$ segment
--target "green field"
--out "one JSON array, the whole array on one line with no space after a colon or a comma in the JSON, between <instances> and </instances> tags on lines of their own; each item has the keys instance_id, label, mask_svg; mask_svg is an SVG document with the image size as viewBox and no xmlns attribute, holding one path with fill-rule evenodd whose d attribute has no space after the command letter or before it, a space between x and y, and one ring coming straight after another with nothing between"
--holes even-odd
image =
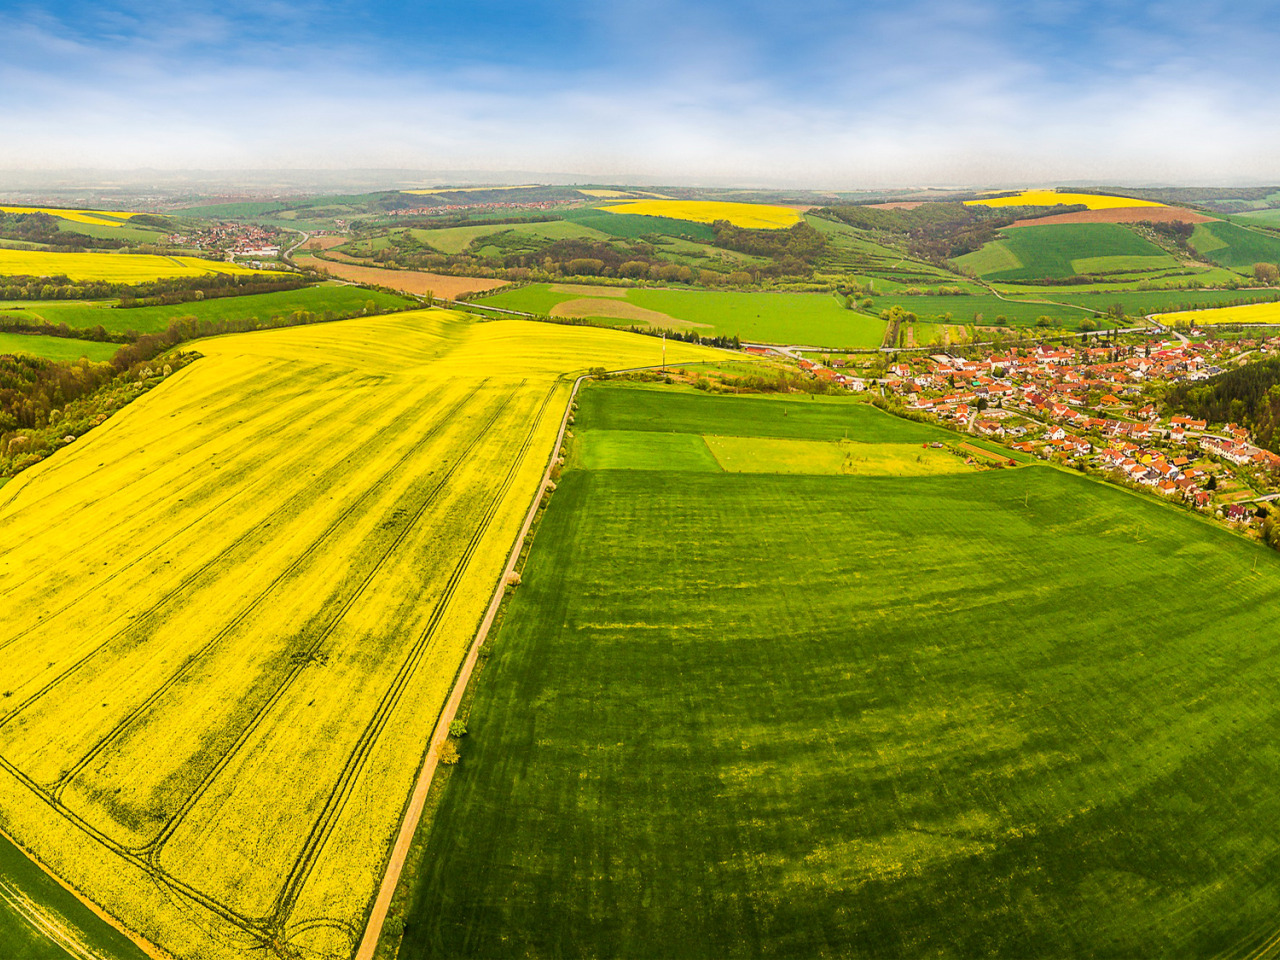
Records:
<instances>
[{"instance_id":1,"label":"green field","mask_svg":"<svg viewBox=\"0 0 1280 960\"><path fill-rule=\"evenodd\" d=\"M559 285L537 284L485 297L480 304L549 315L556 306L575 300L589 299L598 301L599 312L588 318L614 325L635 323L691 329L703 336L740 336L743 340L839 347L878 347L885 327L881 320L845 309L833 296L822 294L764 293L681 290L657 288L626 288L624 297L605 302L610 288L601 288L601 297L588 288L571 288ZM625 304L655 313L640 321L631 318Z\"/></svg>"},{"instance_id":2,"label":"green field","mask_svg":"<svg viewBox=\"0 0 1280 960\"><path fill-rule=\"evenodd\" d=\"M0 354L27 354L54 360L76 360L82 357L95 361L109 360L120 347L119 343L99 342L50 336L0 332Z\"/></svg>"},{"instance_id":3,"label":"green field","mask_svg":"<svg viewBox=\"0 0 1280 960\"><path fill-rule=\"evenodd\" d=\"M1000 238L975 252L956 259L955 264L989 280L1004 281L1067 277L1083 274L1139 273L1179 267L1178 261L1153 244L1118 224L1086 223L1022 227L1004 230Z\"/></svg>"},{"instance_id":4,"label":"green field","mask_svg":"<svg viewBox=\"0 0 1280 960\"><path fill-rule=\"evenodd\" d=\"M1240 270L1250 271L1257 262L1280 263L1280 237L1272 236L1231 223L1215 222L1197 224L1190 240L1191 245L1202 255L1225 267Z\"/></svg>"},{"instance_id":5,"label":"green field","mask_svg":"<svg viewBox=\"0 0 1280 960\"><path fill-rule=\"evenodd\" d=\"M0 955L15 960L56 960L94 958L98 960L146 960L146 954L53 880L5 837L0 835Z\"/></svg>"},{"instance_id":6,"label":"green field","mask_svg":"<svg viewBox=\"0 0 1280 960\"><path fill-rule=\"evenodd\" d=\"M163 331L176 319L188 317L211 321L255 319L261 322L301 311L323 314L327 310L341 316L360 311L370 300L381 310L395 309L409 305L412 301L400 296L347 285L323 284L298 290L238 297L226 297L164 306L123 309L112 308L116 301L84 302L52 301L22 304L16 308L0 303L0 318L10 318L32 322L65 323L74 329L92 329L100 325L110 333L153 333Z\"/></svg>"},{"instance_id":7,"label":"green field","mask_svg":"<svg viewBox=\"0 0 1280 960\"><path fill-rule=\"evenodd\" d=\"M431 229L412 229L408 231L414 238L442 252L449 254L458 254L468 247L474 240L499 234L510 233L552 240L570 238L603 239L608 235L581 224L562 220L555 221L498 225L488 224ZM388 245L383 237L380 245L376 240L369 246L375 250ZM348 245L355 252L363 249L363 244L356 243Z\"/></svg>"},{"instance_id":8,"label":"green field","mask_svg":"<svg viewBox=\"0 0 1280 960\"><path fill-rule=\"evenodd\" d=\"M1271 298L1266 290L1164 290L1097 292L1084 287L1057 291L1049 294L1034 290L1006 296L1019 299L1002 299L993 295L947 296L918 296L889 295L874 298L875 311L896 305L916 314L921 320L941 322L944 314L951 313L951 323L993 325L1001 315L1011 326L1030 326L1041 316L1049 316L1057 327L1077 328L1080 320L1093 317L1094 313L1104 313L1118 302L1129 316L1220 306L1244 299ZM1047 299L1050 295L1055 303L1021 302Z\"/></svg>"},{"instance_id":9,"label":"green field","mask_svg":"<svg viewBox=\"0 0 1280 960\"><path fill-rule=\"evenodd\" d=\"M1274 227L1280 227L1280 208L1270 208L1241 214L1240 216L1263 225Z\"/></svg>"},{"instance_id":10,"label":"green field","mask_svg":"<svg viewBox=\"0 0 1280 960\"><path fill-rule=\"evenodd\" d=\"M59 231L75 233L96 238L127 240L142 243L157 243L163 241L165 235L159 229L142 226L132 226L127 221L117 225L88 223L60 220L56 222Z\"/></svg>"},{"instance_id":11,"label":"green field","mask_svg":"<svg viewBox=\"0 0 1280 960\"><path fill-rule=\"evenodd\" d=\"M471 707L461 754L420 851L420 876L400 958L479 956L852 957L1242 956L1268 941L1280 922L1280 708L1273 697L1280 658L1272 614L1280 600L1280 556L1154 500L1045 466L936 477L807 477L625 469L567 469L547 513ZM740 430L746 402L762 407L747 420L776 426L771 401L673 395L622 397L592 387L582 395L579 428L649 429L653 420L703 433Z\"/></svg>"}]
</instances>

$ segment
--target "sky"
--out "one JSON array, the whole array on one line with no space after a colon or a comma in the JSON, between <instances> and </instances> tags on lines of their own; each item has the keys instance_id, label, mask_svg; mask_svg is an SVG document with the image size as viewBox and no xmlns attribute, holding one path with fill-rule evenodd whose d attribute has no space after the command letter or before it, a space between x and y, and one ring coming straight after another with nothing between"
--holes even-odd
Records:
<instances>
[{"instance_id":1,"label":"sky","mask_svg":"<svg viewBox=\"0 0 1280 960\"><path fill-rule=\"evenodd\" d=\"M872 0L718 0L389 2L197 0L167 4L126 0L0 2L0 172L81 168L186 170L386 168L475 171L477 181L514 170L574 175L594 182L789 186L847 190L913 186L990 186L1071 183L1280 183L1280 4L1247 0L1145 2Z\"/></svg>"}]
</instances>

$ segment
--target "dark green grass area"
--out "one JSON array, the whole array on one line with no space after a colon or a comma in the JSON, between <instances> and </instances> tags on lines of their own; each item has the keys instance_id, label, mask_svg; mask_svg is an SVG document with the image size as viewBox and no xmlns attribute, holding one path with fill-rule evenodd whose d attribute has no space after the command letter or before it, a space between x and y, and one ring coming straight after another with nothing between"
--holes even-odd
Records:
<instances>
[{"instance_id":1,"label":"dark green grass area","mask_svg":"<svg viewBox=\"0 0 1280 960\"><path fill-rule=\"evenodd\" d=\"M0 332L0 354L26 354L54 360L76 360L82 357L95 361L109 360L120 347L118 343L98 342L59 337Z\"/></svg>"},{"instance_id":2,"label":"dark green grass area","mask_svg":"<svg viewBox=\"0 0 1280 960\"><path fill-rule=\"evenodd\" d=\"M1074 276L1079 273L1118 273L1123 271L1178 267L1177 261L1160 248L1123 226L1103 223L1087 223L1024 227L1005 230L998 242L1021 266L1014 267L1009 264L975 258L972 262L984 278L995 281L1010 281ZM967 262L962 256L957 262Z\"/></svg>"},{"instance_id":3,"label":"dark green grass area","mask_svg":"<svg viewBox=\"0 0 1280 960\"><path fill-rule=\"evenodd\" d=\"M70 221L59 219L56 225L61 232L68 232L98 238L127 240L142 243L155 243L163 240L164 234L159 229L130 225L127 220L117 224L94 224Z\"/></svg>"},{"instance_id":4,"label":"dark green grass area","mask_svg":"<svg viewBox=\"0 0 1280 960\"><path fill-rule=\"evenodd\" d=\"M905 443L955 440L958 435L939 426L899 419L869 404L847 397L787 397L711 395L698 390L607 384L593 385L580 394L577 422L579 430L645 431L684 434L828 440L848 439L870 443Z\"/></svg>"},{"instance_id":5,"label":"dark green grass area","mask_svg":"<svg viewBox=\"0 0 1280 960\"><path fill-rule=\"evenodd\" d=\"M1216 221L1197 224L1190 241L1200 254L1223 266L1239 270L1249 270L1257 262L1280 263L1280 237L1272 236L1227 222Z\"/></svg>"},{"instance_id":6,"label":"dark green grass area","mask_svg":"<svg viewBox=\"0 0 1280 960\"><path fill-rule=\"evenodd\" d=\"M698 240L710 241L715 238L711 225L662 217L611 213L595 208L579 208L558 211L565 219L602 232L612 237L635 239L652 235L683 236Z\"/></svg>"},{"instance_id":7,"label":"dark green grass area","mask_svg":"<svg viewBox=\"0 0 1280 960\"><path fill-rule=\"evenodd\" d=\"M170 215L177 217L218 218L253 218L268 215L288 208L288 204L281 202L267 201L263 202L237 202L195 206L170 211Z\"/></svg>"},{"instance_id":8,"label":"dark green grass area","mask_svg":"<svg viewBox=\"0 0 1280 960\"><path fill-rule=\"evenodd\" d=\"M13 309L0 304L0 319L9 318L31 322L65 323L74 329L93 329L100 324L108 333L153 333L165 330L173 320L191 316L201 320L236 320L253 319L264 321L302 311L323 315L328 310L339 316L361 311L370 300L381 310L397 309L415 302L401 296L345 285L322 285L291 291L236 297L228 297L163 306L114 309L109 302L98 303L53 301L29 304Z\"/></svg>"},{"instance_id":9,"label":"dark green grass area","mask_svg":"<svg viewBox=\"0 0 1280 960\"><path fill-rule=\"evenodd\" d=\"M408 919L401 957L621 956L632 957L1188 957L1247 951L1280 925L1280 708L1273 697L1280 664L1273 614L1280 602L1280 557L1159 503L1046 467L922 479L832 478L602 470L566 471L547 513L470 713L467 738L421 857L422 883Z\"/></svg>"},{"instance_id":10,"label":"dark green grass area","mask_svg":"<svg viewBox=\"0 0 1280 960\"><path fill-rule=\"evenodd\" d=\"M67 933L72 939L104 960L146 960L146 954L53 880L4 837L0 835L0 956L17 960L63 960L74 955L37 927L33 909Z\"/></svg>"}]
</instances>

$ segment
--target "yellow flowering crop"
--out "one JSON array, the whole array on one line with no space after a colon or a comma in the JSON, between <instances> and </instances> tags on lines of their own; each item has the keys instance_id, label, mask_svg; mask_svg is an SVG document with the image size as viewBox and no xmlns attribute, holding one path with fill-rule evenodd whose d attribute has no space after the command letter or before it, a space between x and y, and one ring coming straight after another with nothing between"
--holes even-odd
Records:
<instances>
[{"instance_id":1,"label":"yellow flowering crop","mask_svg":"<svg viewBox=\"0 0 1280 960\"><path fill-rule=\"evenodd\" d=\"M790 227L801 221L801 214L792 208L773 205L710 201L656 200L635 200L602 208L610 212L660 217L710 224L717 220L725 220L738 227L754 229L778 229Z\"/></svg>"},{"instance_id":2,"label":"yellow flowering crop","mask_svg":"<svg viewBox=\"0 0 1280 960\"><path fill-rule=\"evenodd\" d=\"M197 276L214 273L245 274L259 272L228 262L207 260L195 257L105 253L71 253L29 250L0 249L0 275L45 277L66 276L74 281L97 281L127 283L169 278Z\"/></svg>"},{"instance_id":3,"label":"yellow flowering crop","mask_svg":"<svg viewBox=\"0 0 1280 960\"><path fill-rule=\"evenodd\" d=\"M1049 190L1026 190L1015 196L965 201L969 205L982 205L994 207L1011 206L1051 206L1060 204L1071 205L1084 204L1089 210L1140 207L1160 207L1165 205L1157 202L1122 197L1076 193L1057 192Z\"/></svg>"},{"instance_id":4,"label":"yellow flowering crop","mask_svg":"<svg viewBox=\"0 0 1280 960\"><path fill-rule=\"evenodd\" d=\"M575 371L657 364L659 340L609 330L514 321L476 322L446 311L424 311L201 340L198 359L101 426L0 488L0 822L49 869L176 958L219 960L249 956L349 957L354 951L432 729L547 465ZM670 342L668 361L715 358L717 351Z\"/></svg>"},{"instance_id":5,"label":"yellow flowering crop","mask_svg":"<svg viewBox=\"0 0 1280 960\"><path fill-rule=\"evenodd\" d=\"M16 206L0 206L0 212L18 214L43 213L72 222L96 225L117 225L139 214L137 212L86 210L78 210L42 207Z\"/></svg>"},{"instance_id":6,"label":"yellow flowering crop","mask_svg":"<svg viewBox=\"0 0 1280 960\"><path fill-rule=\"evenodd\" d=\"M1233 324L1280 324L1280 304L1275 302L1234 306L1211 309L1178 312L1159 315L1154 318L1163 324L1171 324L1181 321L1186 321L1193 325Z\"/></svg>"}]
</instances>

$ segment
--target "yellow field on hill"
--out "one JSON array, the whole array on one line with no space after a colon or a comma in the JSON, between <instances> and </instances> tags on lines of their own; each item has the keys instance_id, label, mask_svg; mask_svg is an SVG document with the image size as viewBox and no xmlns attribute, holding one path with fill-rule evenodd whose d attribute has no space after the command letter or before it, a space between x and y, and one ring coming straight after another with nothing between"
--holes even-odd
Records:
<instances>
[{"instance_id":1,"label":"yellow field on hill","mask_svg":"<svg viewBox=\"0 0 1280 960\"><path fill-rule=\"evenodd\" d=\"M44 277L66 276L75 281L100 281L126 283L169 278L197 276L213 273L244 274L261 272L227 262L206 260L193 257L106 253L69 253L42 251L0 249L0 275Z\"/></svg>"},{"instance_id":2,"label":"yellow field on hill","mask_svg":"<svg viewBox=\"0 0 1280 960\"><path fill-rule=\"evenodd\" d=\"M609 212L661 217L710 224L717 220L724 220L742 228L759 229L778 229L790 227L802 220L800 213L788 207L769 205L712 201L656 200L637 200L604 207Z\"/></svg>"},{"instance_id":3,"label":"yellow field on hill","mask_svg":"<svg viewBox=\"0 0 1280 960\"><path fill-rule=\"evenodd\" d=\"M487 186L404 190L400 193L415 195L431 195L447 193L460 193L483 192L502 190L533 189L538 185L509 185L505 186Z\"/></svg>"},{"instance_id":4,"label":"yellow field on hill","mask_svg":"<svg viewBox=\"0 0 1280 960\"><path fill-rule=\"evenodd\" d=\"M610 330L515 321L476 322L445 310L416 312L201 340L200 358L95 430L0 488L0 691L0 822L51 870L170 955L203 960L261 957L349 958L355 949L431 732L551 455L574 371L658 364L661 341ZM669 341L667 362L723 357L716 351Z\"/></svg>"},{"instance_id":5,"label":"yellow field on hill","mask_svg":"<svg viewBox=\"0 0 1280 960\"><path fill-rule=\"evenodd\" d=\"M1280 324L1280 303L1262 303L1256 304L1162 314L1152 317L1159 322L1168 325L1182 321L1186 321L1193 325L1236 324Z\"/></svg>"},{"instance_id":6,"label":"yellow field on hill","mask_svg":"<svg viewBox=\"0 0 1280 960\"><path fill-rule=\"evenodd\" d=\"M17 206L0 206L0 212L17 214L44 213L73 222L97 225L118 225L123 221L138 215L138 212L81 210L41 207Z\"/></svg>"},{"instance_id":7,"label":"yellow field on hill","mask_svg":"<svg viewBox=\"0 0 1280 960\"><path fill-rule=\"evenodd\" d=\"M1165 205L1157 202L1122 197L1075 193L1058 192L1047 190L1026 190L1015 196L965 201L969 205L981 205L995 207L1022 205L1027 206L1050 206L1058 204L1072 205L1083 204L1091 210L1138 207L1161 207Z\"/></svg>"}]
</instances>

